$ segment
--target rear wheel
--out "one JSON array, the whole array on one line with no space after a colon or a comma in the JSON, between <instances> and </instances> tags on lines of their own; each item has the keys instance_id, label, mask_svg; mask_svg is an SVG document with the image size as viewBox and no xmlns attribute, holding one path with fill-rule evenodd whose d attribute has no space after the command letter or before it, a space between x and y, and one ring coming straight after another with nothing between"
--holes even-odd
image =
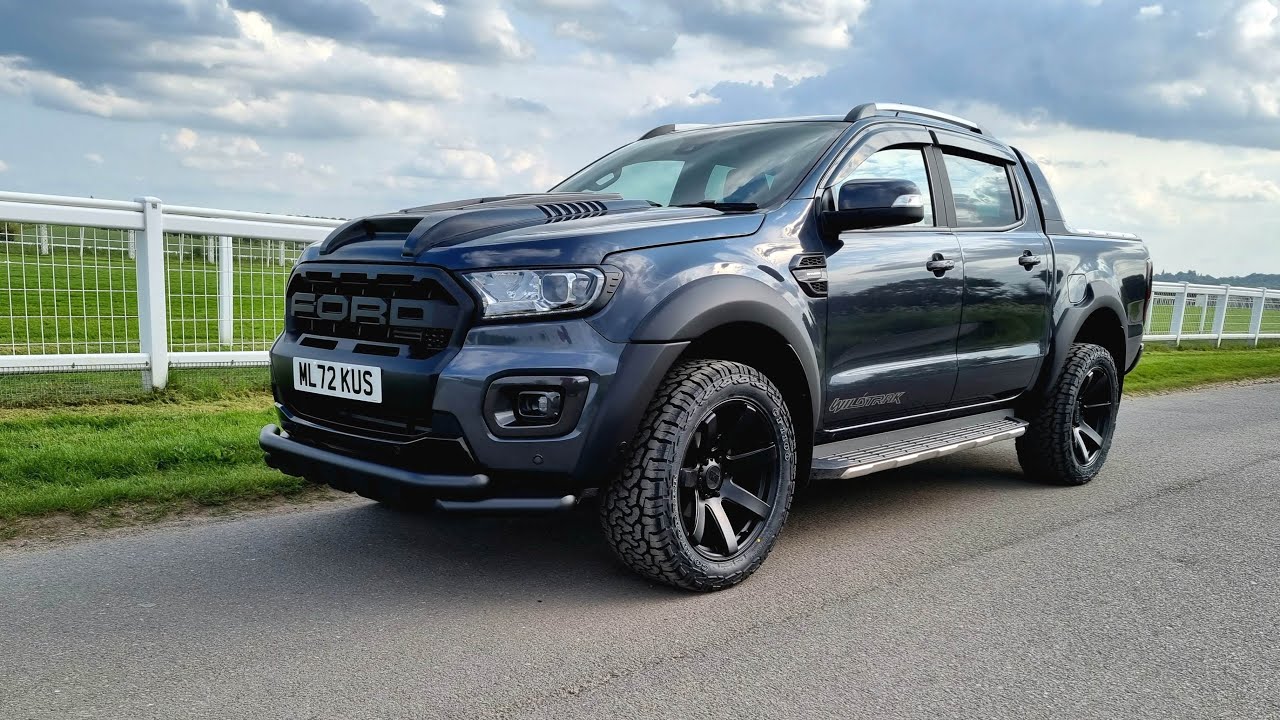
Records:
<instances>
[{"instance_id":1,"label":"rear wheel","mask_svg":"<svg viewBox=\"0 0 1280 720\"><path fill-rule=\"evenodd\" d=\"M624 468L601 495L601 516L606 537L619 558L633 570L651 579L690 590L709 591L729 587L748 577L764 561L785 521L795 486L795 439L791 418L780 392L763 374L751 367L727 361L697 360L680 363L669 373L649 407Z\"/></svg>"},{"instance_id":2,"label":"rear wheel","mask_svg":"<svg viewBox=\"0 0 1280 720\"><path fill-rule=\"evenodd\" d=\"M1017 439L1018 458L1026 474L1033 480L1065 485L1080 485L1090 482L1102 468L1111 445L1120 398L1119 376L1110 353L1100 346L1080 343L1071 348L1056 386L1048 390L1032 414L1027 434Z\"/></svg>"}]
</instances>

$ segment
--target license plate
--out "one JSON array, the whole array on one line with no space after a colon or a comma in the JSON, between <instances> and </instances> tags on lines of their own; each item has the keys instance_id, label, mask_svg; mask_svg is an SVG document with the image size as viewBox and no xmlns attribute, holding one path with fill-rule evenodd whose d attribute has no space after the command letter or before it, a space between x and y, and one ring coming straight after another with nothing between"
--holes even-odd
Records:
<instances>
[{"instance_id":1,"label":"license plate","mask_svg":"<svg viewBox=\"0 0 1280 720\"><path fill-rule=\"evenodd\" d=\"M294 358L293 368L294 386L296 390L318 394L372 403L380 403L382 399L381 370L377 367L339 363L300 358Z\"/></svg>"}]
</instances>

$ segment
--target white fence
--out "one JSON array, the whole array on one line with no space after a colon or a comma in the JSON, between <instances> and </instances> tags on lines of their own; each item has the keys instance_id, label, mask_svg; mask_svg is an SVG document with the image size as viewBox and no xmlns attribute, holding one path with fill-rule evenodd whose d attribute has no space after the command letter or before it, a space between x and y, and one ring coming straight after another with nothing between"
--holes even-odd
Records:
<instances>
[{"instance_id":1,"label":"white fence","mask_svg":"<svg viewBox=\"0 0 1280 720\"><path fill-rule=\"evenodd\" d=\"M163 389L170 368L222 365L262 365L282 322L284 287L290 268L304 246L324 239L340 220L275 215L164 205L158 198L144 198L130 202L0 192L0 374L101 370L142 370L146 385Z\"/></svg>"},{"instance_id":2,"label":"white fence","mask_svg":"<svg viewBox=\"0 0 1280 720\"><path fill-rule=\"evenodd\" d=\"M1208 340L1220 345L1223 340L1244 340L1256 346L1259 339L1280 339L1280 290L1180 283L1156 282L1145 328L1145 340L1152 341Z\"/></svg>"},{"instance_id":3,"label":"white fence","mask_svg":"<svg viewBox=\"0 0 1280 720\"><path fill-rule=\"evenodd\" d=\"M141 370L148 387L164 388L170 368L213 366L266 365L268 349L282 325L284 288L291 266L304 245L321 240L342 221L164 205L153 197L129 202L0 192L0 375L95 370ZM1148 312L1147 339L1154 341L1209 340L1214 341L1280 338L1280 290L1158 283Z\"/></svg>"}]
</instances>

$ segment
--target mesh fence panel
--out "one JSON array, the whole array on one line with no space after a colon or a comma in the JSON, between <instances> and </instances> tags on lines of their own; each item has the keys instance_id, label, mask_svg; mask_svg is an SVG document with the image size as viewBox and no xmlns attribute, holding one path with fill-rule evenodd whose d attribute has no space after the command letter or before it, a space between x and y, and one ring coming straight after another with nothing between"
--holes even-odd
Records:
<instances>
[{"instance_id":1,"label":"mesh fence panel","mask_svg":"<svg viewBox=\"0 0 1280 720\"><path fill-rule=\"evenodd\" d=\"M1264 334L1280 334L1280 297L1268 297L1265 304L1261 324L1260 332Z\"/></svg>"},{"instance_id":2,"label":"mesh fence panel","mask_svg":"<svg viewBox=\"0 0 1280 720\"><path fill-rule=\"evenodd\" d=\"M1150 315L1150 325L1147 329L1148 334L1168 335L1173 333L1172 325L1176 295L1158 291L1152 294L1152 307Z\"/></svg>"},{"instance_id":3,"label":"mesh fence panel","mask_svg":"<svg viewBox=\"0 0 1280 720\"><path fill-rule=\"evenodd\" d=\"M1235 295L1228 297L1226 305L1226 313L1223 324L1223 333L1228 334L1245 334L1250 333L1255 302L1257 298Z\"/></svg>"},{"instance_id":4,"label":"mesh fence panel","mask_svg":"<svg viewBox=\"0 0 1280 720\"><path fill-rule=\"evenodd\" d=\"M233 238L227 241L215 236L168 234L166 239L167 291L171 352L209 352L223 350L268 350L283 325L284 293L289 271L304 247L302 243L248 238ZM220 263L226 263L230 272L221 272Z\"/></svg>"},{"instance_id":5,"label":"mesh fence panel","mask_svg":"<svg viewBox=\"0 0 1280 720\"><path fill-rule=\"evenodd\" d=\"M131 232L99 228L34 224L0 223L0 355L36 354L139 352L134 241Z\"/></svg>"}]
</instances>

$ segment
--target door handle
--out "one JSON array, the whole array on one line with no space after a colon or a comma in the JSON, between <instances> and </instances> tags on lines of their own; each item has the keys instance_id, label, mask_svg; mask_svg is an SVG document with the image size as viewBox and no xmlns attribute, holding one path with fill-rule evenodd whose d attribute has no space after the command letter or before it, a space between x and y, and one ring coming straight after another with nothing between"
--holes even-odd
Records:
<instances>
[{"instance_id":1,"label":"door handle","mask_svg":"<svg viewBox=\"0 0 1280 720\"><path fill-rule=\"evenodd\" d=\"M1023 254L1019 257L1018 262L1021 266L1028 270L1030 270L1037 265L1041 263L1041 259L1039 256L1033 255L1030 250L1024 250Z\"/></svg>"},{"instance_id":2,"label":"door handle","mask_svg":"<svg viewBox=\"0 0 1280 720\"><path fill-rule=\"evenodd\" d=\"M934 273L937 277L941 277L948 271L954 269L956 262L952 260L945 259L941 253L935 253L932 257L926 264L926 269Z\"/></svg>"}]
</instances>

